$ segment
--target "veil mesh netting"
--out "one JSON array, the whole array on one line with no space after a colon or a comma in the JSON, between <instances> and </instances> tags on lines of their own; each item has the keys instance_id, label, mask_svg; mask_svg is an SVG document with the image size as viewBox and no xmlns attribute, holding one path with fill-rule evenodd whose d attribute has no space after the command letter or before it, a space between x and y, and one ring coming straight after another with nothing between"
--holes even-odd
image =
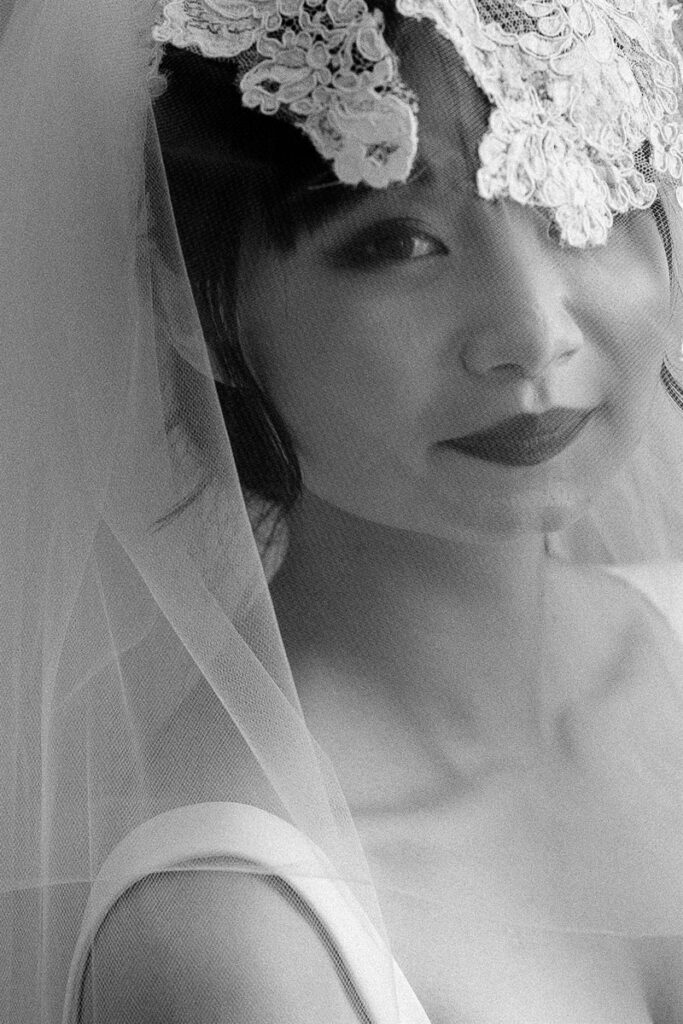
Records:
<instances>
[{"instance_id":1,"label":"veil mesh netting","mask_svg":"<svg viewBox=\"0 0 683 1024\"><path fill-rule=\"evenodd\" d=\"M164 95L151 65L152 9L140 1L18 0L3 14L0 47L0 291L2 307L0 575L2 678L0 690L0 1019L3 1024L74 1021L64 1006L70 970L72 993L83 988L72 967L89 900L97 902L104 864L146 822L171 822L176 809L240 804L268 813L310 844L312 860L276 843L267 864L231 856L160 863L158 873L185 868L254 873L326 881L374 944L376 994L372 1013L356 993L357 1019L421 1020L416 1009L401 1009L391 947L434 1023L460 1020L589 1024L651 1020L605 984L603 1009L549 1010L542 994L558 983L540 954L529 977L506 956L532 937L643 938L683 936L683 651L675 626L683 608L683 400L677 388L681 213L664 185L657 209L626 213L605 246L569 249L550 238L543 245L548 291L560 275L579 275L584 299L574 320L607 351L584 362L586 380L597 368L616 394L648 411L635 439L623 426L623 459L574 524L548 536L545 567L534 583L541 597L566 586L567 603L541 599L508 651L534 676L568 679L586 641L614 631L619 640L595 657L598 690L564 693L554 741L564 750L564 783L529 782L525 800L545 857L535 861L497 816L514 796L503 788L488 806L489 832L476 820L476 767L460 764L461 814L432 832L429 803L415 800L410 838L393 812L353 815L332 767L302 712L268 588L286 548L286 527L243 498L226 424L238 395L208 339L221 328L189 278L202 260L202 238L230 237L220 166L232 156L208 137L201 111L223 87L211 62L176 54ZM548 228L543 213L505 200L490 203L465 190L459 229L465 253L457 272L486 298L478 311L504 303L510 338L525 336L529 299L512 299L540 251L533 239ZM369 495L370 518L404 534L413 524L392 494L384 502L369 478L414 473L398 439L366 408L357 409L357 429L368 442L356 469L341 457L320 486L338 471L353 514L355 489ZM480 544L475 527L502 498L463 483L456 500L438 473L426 505L453 502L459 544ZM444 938L449 962L421 963L417 931L412 972L395 923L402 914ZM509 849L507 887L520 897L505 906L491 897L492 847ZM320 382L327 417L346 429L344 395ZM588 474L602 474L603 439L580 449ZM461 434L488 426L506 410L492 407L461 423ZM423 65L414 82L445 76L441 51L432 41L433 67ZM189 228L181 251L178 229L192 207L200 209L194 252ZM527 217L526 258L510 249L511 230ZM464 124L474 115L444 92L438 102ZM95 1007L99 968L110 968L91 957L87 985ZM517 1010L499 994L520 970ZM433 871L435 847L450 851L448 875ZM275 145L294 145L295 128L281 123ZM390 314L378 290L370 303L376 320ZM503 565L506 549L492 539L481 546ZM444 331L453 308L437 304L435 315ZM382 756L399 764L409 755L388 745ZM646 380L627 384L640 358ZM453 662L454 675L485 670ZM319 529L320 563L331 537ZM244 1006L239 1024L261 1024ZM476 951L476 971L467 958L468 935ZM497 996L477 1004L476 986ZM370 701L360 716L383 715ZM440 381L457 366L442 361ZM399 338L414 358L414 338Z\"/></svg>"}]
</instances>

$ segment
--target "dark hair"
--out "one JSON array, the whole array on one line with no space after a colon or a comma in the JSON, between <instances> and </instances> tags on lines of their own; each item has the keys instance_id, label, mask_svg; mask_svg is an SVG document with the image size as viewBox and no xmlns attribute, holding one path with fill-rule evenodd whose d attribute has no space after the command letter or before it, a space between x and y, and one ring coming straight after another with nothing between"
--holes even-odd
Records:
<instances>
[{"instance_id":1,"label":"dark hair","mask_svg":"<svg viewBox=\"0 0 683 1024\"><path fill-rule=\"evenodd\" d=\"M284 188L284 174L278 182L277 160L302 164L297 138L291 127L242 108L234 65L168 47L160 71L167 77L167 89L155 103L155 115L179 239L202 326L222 381L215 383L243 490L287 511L297 499L301 483L297 460L285 424L247 366L239 340L236 314L239 261L245 235L270 225L280 189Z\"/></svg>"},{"instance_id":2,"label":"dark hair","mask_svg":"<svg viewBox=\"0 0 683 1024\"><path fill-rule=\"evenodd\" d=\"M303 132L286 121L243 107L238 81L241 70L236 62L205 57L167 45L160 70L168 82L164 93L155 100L154 112L181 247L205 336L223 380L216 387L243 490L284 513L292 508L301 492L301 473L290 434L272 402L249 369L240 344L237 318L239 269L245 241L256 237L282 253L292 249L302 228L312 227L333 208L349 201L353 187L309 189L310 184L337 184L330 167ZM400 21L391 4L378 4L385 16L385 37L391 46Z\"/></svg>"}]
</instances>

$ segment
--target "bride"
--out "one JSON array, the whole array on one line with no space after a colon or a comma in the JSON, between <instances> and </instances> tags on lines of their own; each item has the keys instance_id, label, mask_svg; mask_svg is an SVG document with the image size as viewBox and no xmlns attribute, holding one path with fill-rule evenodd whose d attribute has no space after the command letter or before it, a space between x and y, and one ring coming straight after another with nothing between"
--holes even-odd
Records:
<instances>
[{"instance_id":1,"label":"bride","mask_svg":"<svg viewBox=\"0 0 683 1024\"><path fill-rule=\"evenodd\" d=\"M137 223L136 314L127 320L131 284L108 246L97 272L108 286L67 336L66 371L33 359L30 381L63 388L44 416L44 441L69 469L69 501L85 525L53 512L52 545L84 553L76 582L59 558L31 554L41 517L29 514L22 573L51 570L35 621L58 601L62 647L27 693L42 700L43 761L15 758L27 777L32 764L49 796L34 804L41 854L5 873L13 920L6 1018L79 1024L285 1024L479 1024L681 1024L683 1020L683 570L681 566L682 391L677 381L680 220L674 187L683 179L683 121L672 103L681 75L666 3L540 2L350 5L275 5L258 38L256 5L173 0L155 10L154 39L165 46L152 119L122 125L144 141L147 212ZM302 81L345 49L365 103L358 124L315 113L330 76L306 94ZM113 355L106 347L123 321L136 344ZM27 480L50 471L20 452ZM36 959L12 966L22 944L34 942ZM64 427L75 394L79 442ZM135 200L132 145L122 159ZM31 714L18 718L21 741L36 725ZM101 153L93 167L117 180ZM40 940L29 919L41 907ZM54 489L44 508L61 510ZM134 243L120 228L121 253Z\"/></svg>"}]
</instances>

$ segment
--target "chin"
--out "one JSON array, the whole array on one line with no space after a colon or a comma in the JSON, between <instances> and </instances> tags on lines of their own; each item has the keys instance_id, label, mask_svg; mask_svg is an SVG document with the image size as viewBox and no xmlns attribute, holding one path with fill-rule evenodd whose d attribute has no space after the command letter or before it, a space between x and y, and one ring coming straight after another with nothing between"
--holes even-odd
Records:
<instances>
[{"instance_id":1,"label":"chin","mask_svg":"<svg viewBox=\"0 0 683 1024\"><path fill-rule=\"evenodd\" d=\"M509 495L504 500L490 496L481 500L477 505L475 514L456 515L450 520L459 539L468 539L481 543L496 543L524 536L543 535L559 532L570 527L586 515L591 503L591 496L586 493L577 493L575 489L554 486L551 493L540 494L531 492Z\"/></svg>"},{"instance_id":2,"label":"chin","mask_svg":"<svg viewBox=\"0 0 683 1024\"><path fill-rule=\"evenodd\" d=\"M316 498L332 508L361 520L394 529L431 536L448 541L481 545L505 544L523 537L541 536L567 529L586 515L599 488L594 473L588 477L569 471L554 479L545 471L543 477L537 467L525 472L526 482L517 481L511 488L512 476L509 470L502 476L487 467L488 478L484 485L472 479L444 484L443 479L416 475L411 487L404 490L392 486L393 480L383 480L384 486L377 489L377 481L357 480L357 486L347 486L341 492L336 480L315 478L309 472L305 477L305 488Z\"/></svg>"}]
</instances>

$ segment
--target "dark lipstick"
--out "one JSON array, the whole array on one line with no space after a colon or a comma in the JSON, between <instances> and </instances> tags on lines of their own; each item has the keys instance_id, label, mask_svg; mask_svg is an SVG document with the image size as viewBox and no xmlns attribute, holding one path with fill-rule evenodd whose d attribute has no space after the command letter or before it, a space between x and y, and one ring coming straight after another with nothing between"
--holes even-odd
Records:
<instances>
[{"instance_id":1,"label":"dark lipstick","mask_svg":"<svg viewBox=\"0 0 683 1024\"><path fill-rule=\"evenodd\" d=\"M552 458L566 448L582 429L595 410L557 407L539 415L521 414L500 422L489 428L461 437L440 442L439 447L451 448L476 458L510 466L530 466L539 464Z\"/></svg>"}]
</instances>

